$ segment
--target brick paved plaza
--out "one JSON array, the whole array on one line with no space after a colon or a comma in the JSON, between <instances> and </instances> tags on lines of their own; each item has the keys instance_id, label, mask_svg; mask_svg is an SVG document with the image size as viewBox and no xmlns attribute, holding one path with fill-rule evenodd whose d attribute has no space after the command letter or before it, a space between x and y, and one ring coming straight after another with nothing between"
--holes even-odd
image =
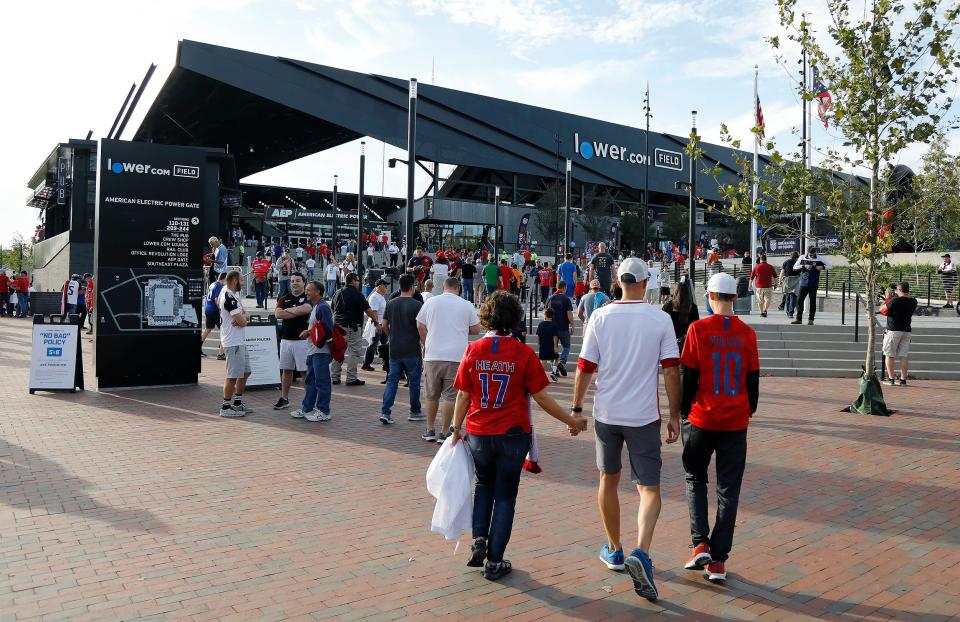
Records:
<instances>
[{"instance_id":1,"label":"brick paved plaza","mask_svg":"<svg viewBox=\"0 0 960 622\"><path fill-rule=\"evenodd\" d=\"M309 423L272 410L275 391L247 394L256 414L242 420L215 417L224 363L208 359L198 387L103 394L27 394L30 324L6 319L0 325L0 365L4 373L0 411L0 620L276 619L532 619L632 620L656 616L695 619L945 620L960 615L960 386L946 382L917 382L911 387L886 388L887 402L900 412L891 419L855 417L838 412L855 389L854 380L762 379L760 408L751 426L747 469L728 584L718 587L683 569L689 538L678 444L664 449L664 505L653 548L662 599L653 605L636 597L628 576L607 571L595 557L603 536L595 503L596 485L592 432L573 439L541 412L542 475L523 477L513 538L507 551L515 573L493 584L465 565L465 553L427 530L433 507L423 476L436 447L419 440L420 425L406 422L401 400L398 425L385 429L377 420L381 374L366 374L366 387L336 390L332 423ZM636 493L623 485L624 544L635 538ZM572 377L551 391L566 405ZM88 339L84 339L88 386L94 386ZM291 400L303 395L298 383Z\"/></svg>"}]
</instances>

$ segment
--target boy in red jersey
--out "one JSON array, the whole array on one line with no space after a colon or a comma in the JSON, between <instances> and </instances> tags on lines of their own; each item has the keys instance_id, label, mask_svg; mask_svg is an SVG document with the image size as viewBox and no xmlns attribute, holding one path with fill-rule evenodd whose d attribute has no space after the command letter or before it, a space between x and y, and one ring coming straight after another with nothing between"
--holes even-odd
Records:
<instances>
[{"instance_id":1,"label":"boy in red jersey","mask_svg":"<svg viewBox=\"0 0 960 622\"><path fill-rule=\"evenodd\" d=\"M713 315L689 326L680 361L683 367L681 408L683 449L682 453L693 550L685 569L704 570L705 577L716 584L726 580L725 564L732 546L741 485L745 466L748 422L757 407L759 391L759 359L755 331L733 315L737 287L735 279L725 272L710 277L707 288ZM709 463L714 452L716 456L717 515L712 534L709 527L707 489Z\"/></svg>"}]
</instances>

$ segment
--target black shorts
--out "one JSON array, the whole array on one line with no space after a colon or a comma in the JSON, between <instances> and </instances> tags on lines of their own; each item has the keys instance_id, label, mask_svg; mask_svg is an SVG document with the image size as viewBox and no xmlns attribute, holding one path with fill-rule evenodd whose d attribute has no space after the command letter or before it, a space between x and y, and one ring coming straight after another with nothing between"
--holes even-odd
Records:
<instances>
[{"instance_id":1,"label":"black shorts","mask_svg":"<svg viewBox=\"0 0 960 622\"><path fill-rule=\"evenodd\" d=\"M205 314L205 327L210 330L221 327L221 316L219 312L215 314Z\"/></svg>"},{"instance_id":2,"label":"black shorts","mask_svg":"<svg viewBox=\"0 0 960 622\"><path fill-rule=\"evenodd\" d=\"M660 287L660 293L662 296L666 296L670 295L670 288L668 287Z\"/></svg>"}]
</instances>

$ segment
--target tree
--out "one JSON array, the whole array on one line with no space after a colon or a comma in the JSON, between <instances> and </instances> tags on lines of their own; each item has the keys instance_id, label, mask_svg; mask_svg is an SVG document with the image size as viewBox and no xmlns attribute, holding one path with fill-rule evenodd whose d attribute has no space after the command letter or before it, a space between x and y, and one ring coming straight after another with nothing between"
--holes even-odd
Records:
<instances>
[{"instance_id":1,"label":"tree","mask_svg":"<svg viewBox=\"0 0 960 622\"><path fill-rule=\"evenodd\" d=\"M861 18L852 16L848 0L826 0L831 20L823 36L813 30L814 25L796 12L797 0L777 0L781 26L789 40L805 49L834 98L830 119L844 140L843 150L828 149L818 167L809 170L795 163L803 158L799 151L786 158L771 140L765 146L771 160L760 176L752 167L752 159L742 152L736 155L742 178L735 184L721 183L719 166L713 172L731 215L744 222L753 216L766 228L787 214L805 210L805 197L809 195L826 207L821 217L833 225L841 242L840 251L865 282L867 299L867 339L860 395L851 407L856 412L886 414L874 363L876 334L872 302L876 299L878 273L891 246L889 211L883 204L891 183L882 172L909 145L932 140L937 130L948 125L944 118L953 102L952 93L960 61L952 40L960 6L931 0L915 0L908 9L902 0L872 0ZM758 203L767 207L764 214L755 209L750 196L753 182L758 183ZM801 88L800 95L813 105L817 93ZM720 127L723 139L738 148L725 126ZM695 136L691 136L689 152L699 155ZM768 39L775 51L781 47L778 35ZM867 170L867 181L848 173Z\"/></svg>"},{"instance_id":2,"label":"tree","mask_svg":"<svg viewBox=\"0 0 960 622\"><path fill-rule=\"evenodd\" d=\"M640 212L641 206L637 204L629 204L624 206L623 214L620 221L620 228L621 244L625 246L638 251L638 255L641 254L644 237L643 232L643 220ZM647 232L646 239L652 242L655 237L655 229L650 218L647 222Z\"/></svg>"},{"instance_id":3,"label":"tree","mask_svg":"<svg viewBox=\"0 0 960 622\"><path fill-rule=\"evenodd\" d=\"M930 148L923 158L920 172L914 179L911 200L898 215L898 232L913 249L915 261L915 273L919 273L919 253L932 249L944 250L960 236L960 167L957 157L948 153L946 137L939 131L931 141Z\"/></svg>"},{"instance_id":4,"label":"tree","mask_svg":"<svg viewBox=\"0 0 960 622\"><path fill-rule=\"evenodd\" d=\"M689 220L689 207L674 202L669 208L664 220L663 236L669 240L679 243L681 238L685 238L688 232Z\"/></svg>"},{"instance_id":5,"label":"tree","mask_svg":"<svg viewBox=\"0 0 960 622\"><path fill-rule=\"evenodd\" d=\"M22 268L32 272L33 266L32 241L27 241L21 234L16 234L11 241L11 246L0 249L0 269L9 269L19 272Z\"/></svg>"},{"instance_id":6,"label":"tree","mask_svg":"<svg viewBox=\"0 0 960 622\"><path fill-rule=\"evenodd\" d=\"M534 222L541 237L538 241L541 249L550 247L556 249L563 234L564 227L562 208L564 197L562 185L554 182L547 185L540 197L535 204Z\"/></svg>"}]
</instances>

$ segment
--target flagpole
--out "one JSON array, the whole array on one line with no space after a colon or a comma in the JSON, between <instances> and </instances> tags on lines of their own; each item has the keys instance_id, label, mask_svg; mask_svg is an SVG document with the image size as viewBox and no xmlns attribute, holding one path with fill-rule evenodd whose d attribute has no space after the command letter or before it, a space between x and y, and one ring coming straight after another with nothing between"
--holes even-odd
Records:
<instances>
[{"instance_id":1,"label":"flagpole","mask_svg":"<svg viewBox=\"0 0 960 622\"><path fill-rule=\"evenodd\" d=\"M758 82L758 66L755 64L754 87L754 142L753 163L754 179L752 187L752 204L750 228L750 239L749 248L751 252L751 269L758 262L757 247L757 223L756 216L758 193L758 181L757 177L759 173L758 163L759 159L758 155L760 136L758 128L760 124L759 115ZM751 297L751 308L753 305L755 297Z\"/></svg>"},{"instance_id":2,"label":"flagpole","mask_svg":"<svg viewBox=\"0 0 960 622\"><path fill-rule=\"evenodd\" d=\"M807 129L805 151L805 165L808 171L812 168L812 117L813 101L808 101L806 109L806 125ZM804 219L804 229L806 233L804 245L804 250L807 251L812 247L811 243L814 239L812 228L812 195L807 194L806 199ZM808 83L804 87L805 91L809 92L813 90L814 79L812 66L806 73ZM809 55L804 55L809 65Z\"/></svg>"}]
</instances>

